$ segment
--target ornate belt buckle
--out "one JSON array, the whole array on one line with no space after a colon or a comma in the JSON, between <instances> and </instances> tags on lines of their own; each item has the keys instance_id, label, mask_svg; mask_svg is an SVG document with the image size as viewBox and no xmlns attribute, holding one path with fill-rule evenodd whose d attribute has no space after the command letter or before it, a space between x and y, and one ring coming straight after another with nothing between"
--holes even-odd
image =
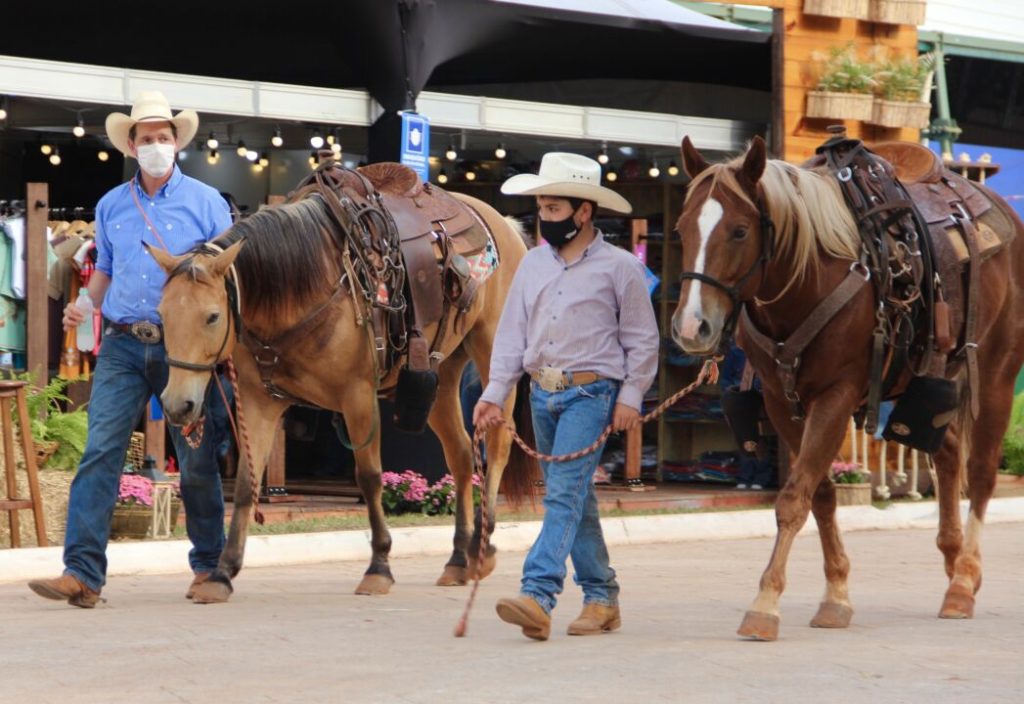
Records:
<instances>
[{"instance_id":1,"label":"ornate belt buckle","mask_svg":"<svg viewBox=\"0 0 1024 704\"><path fill-rule=\"evenodd\" d=\"M561 391L565 390L563 369L550 367L541 367L538 373L538 383L542 389L550 393Z\"/></svg>"},{"instance_id":2,"label":"ornate belt buckle","mask_svg":"<svg viewBox=\"0 0 1024 704\"><path fill-rule=\"evenodd\" d=\"M131 324L131 333L139 340L147 344L154 344L159 343L162 337L160 327L153 323L146 321L140 321Z\"/></svg>"}]
</instances>

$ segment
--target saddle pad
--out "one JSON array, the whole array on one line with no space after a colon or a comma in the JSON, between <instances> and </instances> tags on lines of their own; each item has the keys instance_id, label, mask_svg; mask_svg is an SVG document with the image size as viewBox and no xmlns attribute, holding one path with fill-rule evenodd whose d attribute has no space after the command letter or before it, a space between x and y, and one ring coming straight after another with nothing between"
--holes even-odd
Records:
<instances>
[{"instance_id":1,"label":"saddle pad","mask_svg":"<svg viewBox=\"0 0 1024 704\"><path fill-rule=\"evenodd\" d=\"M459 240L455 238L451 239L451 244L454 248L455 253L463 256L468 266L471 278L483 283L497 268L499 264L499 256L497 248L490 234L482 228L473 228L480 231L480 236L483 240L483 245L472 250L461 251L458 245ZM434 247L435 254L439 267L443 260L442 252L435 240Z\"/></svg>"}]
</instances>

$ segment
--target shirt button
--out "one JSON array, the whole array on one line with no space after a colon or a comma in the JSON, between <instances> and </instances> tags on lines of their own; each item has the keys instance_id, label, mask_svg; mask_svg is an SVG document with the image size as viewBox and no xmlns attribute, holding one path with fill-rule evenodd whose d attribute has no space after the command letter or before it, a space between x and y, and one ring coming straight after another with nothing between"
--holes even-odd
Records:
<instances>
[{"instance_id":1,"label":"shirt button","mask_svg":"<svg viewBox=\"0 0 1024 704\"><path fill-rule=\"evenodd\" d=\"M145 298L141 299L142 304L147 302Z\"/></svg>"},{"instance_id":2,"label":"shirt button","mask_svg":"<svg viewBox=\"0 0 1024 704\"><path fill-rule=\"evenodd\" d=\"M166 229L168 230L172 230L173 226L173 225L169 223L166 225Z\"/></svg>"},{"instance_id":3,"label":"shirt button","mask_svg":"<svg viewBox=\"0 0 1024 704\"><path fill-rule=\"evenodd\" d=\"M145 274L143 274L142 277L143 279L147 279L147 275Z\"/></svg>"}]
</instances>

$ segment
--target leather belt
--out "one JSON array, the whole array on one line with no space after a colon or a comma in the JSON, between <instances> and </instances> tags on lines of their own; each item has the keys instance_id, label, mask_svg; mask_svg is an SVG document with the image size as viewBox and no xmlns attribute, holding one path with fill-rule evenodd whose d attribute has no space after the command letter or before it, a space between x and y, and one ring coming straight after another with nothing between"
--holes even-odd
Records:
<instances>
[{"instance_id":1,"label":"leather belt","mask_svg":"<svg viewBox=\"0 0 1024 704\"><path fill-rule=\"evenodd\" d=\"M107 320L106 327L111 329L130 334L140 341L147 344L156 344L161 342L163 335L162 330L162 326L148 321L142 321L131 323L119 323Z\"/></svg>"},{"instance_id":2,"label":"leather belt","mask_svg":"<svg viewBox=\"0 0 1024 704\"><path fill-rule=\"evenodd\" d=\"M544 367L537 371L530 373L531 378L544 390L550 392L562 391L570 387L590 384L606 378L594 372L584 371L573 372L563 371L549 367Z\"/></svg>"}]
</instances>

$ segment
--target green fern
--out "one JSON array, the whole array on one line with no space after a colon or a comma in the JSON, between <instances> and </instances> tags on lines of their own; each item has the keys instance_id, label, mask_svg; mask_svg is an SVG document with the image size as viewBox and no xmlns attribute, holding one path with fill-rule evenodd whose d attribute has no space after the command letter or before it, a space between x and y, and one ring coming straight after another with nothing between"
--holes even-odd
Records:
<instances>
[{"instance_id":1,"label":"green fern","mask_svg":"<svg viewBox=\"0 0 1024 704\"><path fill-rule=\"evenodd\" d=\"M85 448L88 425L88 416L83 406L67 413L62 410L61 404L70 400L65 393L70 380L55 377L42 387L35 386L35 374L28 372L14 375L15 379L29 382L26 405L30 419L30 430L34 440L38 443L47 442L58 442L58 449L47 463L47 467L72 470L77 467Z\"/></svg>"},{"instance_id":2,"label":"green fern","mask_svg":"<svg viewBox=\"0 0 1024 704\"><path fill-rule=\"evenodd\" d=\"M1014 398L1009 426L1003 441L1003 452L1005 466L1010 473L1018 475L1024 475L1024 391Z\"/></svg>"}]
</instances>

